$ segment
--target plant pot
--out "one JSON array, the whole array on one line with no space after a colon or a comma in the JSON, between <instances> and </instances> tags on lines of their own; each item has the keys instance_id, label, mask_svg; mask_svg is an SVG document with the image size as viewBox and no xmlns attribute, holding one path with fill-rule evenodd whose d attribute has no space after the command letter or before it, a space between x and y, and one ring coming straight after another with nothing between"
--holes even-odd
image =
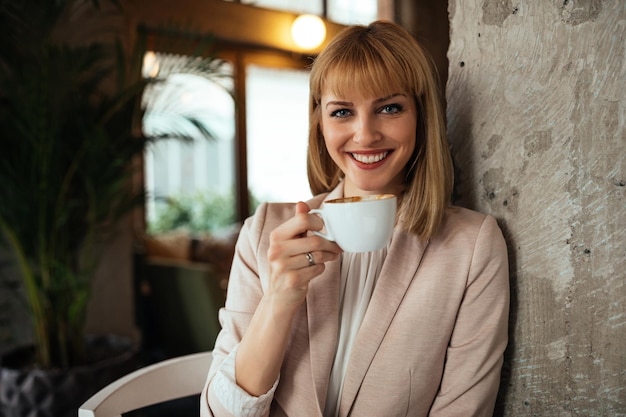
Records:
<instances>
[{"instance_id":1,"label":"plant pot","mask_svg":"<svg viewBox=\"0 0 626 417\"><path fill-rule=\"evenodd\" d=\"M79 406L100 389L137 368L136 350L130 340L112 336L104 336L88 339L88 355L91 360L89 364L63 369L39 369L32 366L33 347L18 348L2 355L2 367L0 367L0 415L4 417L76 417Z\"/></svg>"}]
</instances>

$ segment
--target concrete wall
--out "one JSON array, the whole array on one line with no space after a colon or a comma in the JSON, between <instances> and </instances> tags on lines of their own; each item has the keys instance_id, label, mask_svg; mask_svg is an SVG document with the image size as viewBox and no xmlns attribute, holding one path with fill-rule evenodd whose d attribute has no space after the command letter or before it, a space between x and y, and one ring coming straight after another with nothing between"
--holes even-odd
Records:
<instances>
[{"instance_id":1,"label":"concrete wall","mask_svg":"<svg viewBox=\"0 0 626 417\"><path fill-rule=\"evenodd\" d=\"M512 293L511 335L496 416L626 416L626 2L622 0L449 0L450 29L449 76L447 86L448 122L457 168L457 190L460 203L497 216L509 244Z\"/></svg>"}]
</instances>

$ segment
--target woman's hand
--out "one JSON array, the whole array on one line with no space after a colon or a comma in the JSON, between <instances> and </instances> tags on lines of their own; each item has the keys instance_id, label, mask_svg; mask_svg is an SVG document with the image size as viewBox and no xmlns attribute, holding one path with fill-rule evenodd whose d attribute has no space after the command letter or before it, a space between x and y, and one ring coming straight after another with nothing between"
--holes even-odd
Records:
<instances>
[{"instance_id":1,"label":"woman's hand","mask_svg":"<svg viewBox=\"0 0 626 417\"><path fill-rule=\"evenodd\" d=\"M311 231L320 231L323 227L323 221L316 215L308 214L310 209L303 201L296 204L296 212L295 216L274 230L270 235L270 242L268 252L268 258L270 269L269 288L265 295L278 310L294 310L304 302L310 281L321 274L325 268L324 262L336 260L341 251L338 245L319 236L307 233Z\"/></svg>"},{"instance_id":2,"label":"woman's hand","mask_svg":"<svg viewBox=\"0 0 626 417\"><path fill-rule=\"evenodd\" d=\"M278 377L291 331L292 321L298 308L305 300L309 282L324 271L324 262L335 260L341 251L337 244L315 235L308 235L309 231L322 230L323 222L318 216L308 213L310 209L305 203L297 203L295 216L271 232L268 253L270 268L269 286L258 306L248 328L239 345L235 365L236 383L251 395L258 396L268 392ZM311 263L306 253L310 253Z\"/></svg>"}]
</instances>

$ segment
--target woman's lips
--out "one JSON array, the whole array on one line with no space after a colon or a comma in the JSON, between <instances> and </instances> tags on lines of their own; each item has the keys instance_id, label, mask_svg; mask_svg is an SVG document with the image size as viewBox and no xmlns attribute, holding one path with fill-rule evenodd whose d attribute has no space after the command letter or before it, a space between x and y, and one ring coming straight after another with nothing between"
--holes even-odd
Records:
<instances>
[{"instance_id":1,"label":"woman's lips","mask_svg":"<svg viewBox=\"0 0 626 417\"><path fill-rule=\"evenodd\" d=\"M349 152L356 166L362 169L375 169L384 164L387 157L392 151L383 151L381 152L358 152L360 153L353 152Z\"/></svg>"},{"instance_id":2,"label":"woman's lips","mask_svg":"<svg viewBox=\"0 0 626 417\"><path fill-rule=\"evenodd\" d=\"M357 161L364 164L373 164L382 161L389 153L389 151L383 151L385 152L363 154L361 153L351 153L352 157Z\"/></svg>"}]
</instances>

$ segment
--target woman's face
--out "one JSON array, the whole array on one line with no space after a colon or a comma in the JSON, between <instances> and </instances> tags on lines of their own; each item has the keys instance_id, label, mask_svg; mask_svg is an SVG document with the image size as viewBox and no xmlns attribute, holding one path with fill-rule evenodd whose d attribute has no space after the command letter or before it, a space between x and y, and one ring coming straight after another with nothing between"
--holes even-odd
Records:
<instances>
[{"instance_id":1,"label":"woman's face","mask_svg":"<svg viewBox=\"0 0 626 417\"><path fill-rule=\"evenodd\" d=\"M357 93L339 97L329 91L323 90L321 98L321 128L329 154L344 174L344 196L367 195L382 193L397 193L404 182L404 168L411 157L415 148L417 119L416 107L412 96L402 92L398 92L384 97L364 97Z\"/></svg>"}]
</instances>

